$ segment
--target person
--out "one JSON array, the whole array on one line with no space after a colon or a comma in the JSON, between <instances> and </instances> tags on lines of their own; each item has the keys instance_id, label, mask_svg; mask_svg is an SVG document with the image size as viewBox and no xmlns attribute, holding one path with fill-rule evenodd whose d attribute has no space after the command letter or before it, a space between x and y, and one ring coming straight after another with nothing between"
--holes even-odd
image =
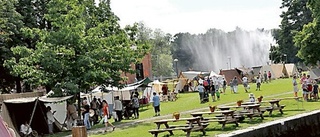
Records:
<instances>
[{"instance_id":1,"label":"person","mask_svg":"<svg viewBox=\"0 0 320 137\"><path fill-rule=\"evenodd\" d=\"M94 124L98 123L98 105L97 98L94 96L93 100L90 102L90 106L93 111L94 111L94 113L93 120L94 118L93 122Z\"/></svg>"},{"instance_id":2,"label":"person","mask_svg":"<svg viewBox=\"0 0 320 137\"><path fill-rule=\"evenodd\" d=\"M227 88L227 83L224 77L222 80L223 93L225 94L226 86Z\"/></svg>"},{"instance_id":3,"label":"person","mask_svg":"<svg viewBox=\"0 0 320 137\"><path fill-rule=\"evenodd\" d=\"M46 117L47 115L47 125L48 123L49 134L53 134L53 124L55 121L54 116L53 116L56 111L51 112L51 107L49 106L48 105L46 109L47 109Z\"/></svg>"},{"instance_id":4,"label":"person","mask_svg":"<svg viewBox=\"0 0 320 137\"><path fill-rule=\"evenodd\" d=\"M249 101L251 102L255 102L255 98L253 93L250 93L249 96Z\"/></svg>"},{"instance_id":5,"label":"person","mask_svg":"<svg viewBox=\"0 0 320 137\"><path fill-rule=\"evenodd\" d=\"M162 87L162 93L163 95L167 95L168 93L168 88L166 84L165 83Z\"/></svg>"},{"instance_id":6,"label":"person","mask_svg":"<svg viewBox=\"0 0 320 137\"><path fill-rule=\"evenodd\" d=\"M259 90L260 92L261 82L261 77L259 76L257 76L256 83L256 87L257 85L256 90L256 91Z\"/></svg>"},{"instance_id":7,"label":"person","mask_svg":"<svg viewBox=\"0 0 320 137\"><path fill-rule=\"evenodd\" d=\"M229 83L230 89L231 89L231 93L234 93L233 88L233 79L231 79Z\"/></svg>"},{"instance_id":8,"label":"person","mask_svg":"<svg viewBox=\"0 0 320 137\"><path fill-rule=\"evenodd\" d=\"M308 99L308 88L307 90L308 86L307 88L307 82L305 79L302 83L303 96L305 101L309 100Z\"/></svg>"},{"instance_id":9,"label":"person","mask_svg":"<svg viewBox=\"0 0 320 137\"><path fill-rule=\"evenodd\" d=\"M268 76L266 71L265 70L263 76L264 74L264 82L267 83L268 83Z\"/></svg>"},{"instance_id":10,"label":"person","mask_svg":"<svg viewBox=\"0 0 320 137\"><path fill-rule=\"evenodd\" d=\"M319 87L316 81L314 81L313 84L313 98L316 100L318 100L318 97Z\"/></svg>"},{"instance_id":11,"label":"person","mask_svg":"<svg viewBox=\"0 0 320 137\"><path fill-rule=\"evenodd\" d=\"M204 97L204 88L201 82L199 86L198 85L198 90L200 98L200 103L204 103L203 99Z\"/></svg>"},{"instance_id":12,"label":"person","mask_svg":"<svg viewBox=\"0 0 320 137\"><path fill-rule=\"evenodd\" d=\"M268 71L268 75L269 83L271 82L271 76L272 78L271 71Z\"/></svg>"},{"instance_id":13,"label":"person","mask_svg":"<svg viewBox=\"0 0 320 137\"><path fill-rule=\"evenodd\" d=\"M67 109L67 129L71 130L73 126L76 126L76 120L78 119L77 110L75 106L76 105L74 105L70 102L68 102Z\"/></svg>"},{"instance_id":14,"label":"person","mask_svg":"<svg viewBox=\"0 0 320 137\"><path fill-rule=\"evenodd\" d=\"M216 93L215 91L217 98L217 100L220 100L220 92L218 90Z\"/></svg>"},{"instance_id":15,"label":"person","mask_svg":"<svg viewBox=\"0 0 320 137\"><path fill-rule=\"evenodd\" d=\"M25 123L20 126L20 133L21 133L23 137L26 137L31 136L32 130L32 129L29 125L27 121L25 121Z\"/></svg>"},{"instance_id":16,"label":"person","mask_svg":"<svg viewBox=\"0 0 320 137\"><path fill-rule=\"evenodd\" d=\"M233 92L236 93L237 93L237 92L238 86L237 88L238 84L237 76L236 75L232 81Z\"/></svg>"},{"instance_id":17,"label":"person","mask_svg":"<svg viewBox=\"0 0 320 137\"><path fill-rule=\"evenodd\" d=\"M133 112L135 116L136 119L140 118L139 117L139 100L137 95L134 95L134 96L131 101L133 106Z\"/></svg>"},{"instance_id":18,"label":"person","mask_svg":"<svg viewBox=\"0 0 320 137\"><path fill-rule=\"evenodd\" d=\"M211 91L210 91L213 103L215 100L215 88L214 81L211 81L211 85L210 83L211 87Z\"/></svg>"},{"instance_id":19,"label":"person","mask_svg":"<svg viewBox=\"0 0 320 137\"><path fill-rule=\"evenodd\" d=\"M208 79L205 79L202 84L203 84L204 88L205 88L205 92L208 92L209 90L209 84L207 80Z\"/></svg>"},{"instance_id":20,"label":"person","mask_svg":"<svg viewBox=\"0 0 320 137\"><path fill-rule=\"evenodd\" d=\"M152 98L154 110L155 112L155 116L160 116L160 97L155 93L157 92L153 92L153 98Z\"/></svg>"},{"instance_id":21,"label":"person","mask_svg":"<svg viewBox=\"0 0 320 137\"><path fill-rule=\"evenodd\" d=\"M242 79L243 85L246 93L247 91L248 93L248 79L245 75Z\"/></svg>"},{"instance_id":22,"label":"person","mask_svg":"<svg viewBox=\"0 0 320 137\"><path fill-rule=\"evenodd\" d=\"M296 78L296 76L293 76L292 84L293 84L294 97L298 97L297 93L299 90L298 91L298 86Z\"/></svg>"},{"instance_id":23,"label":"person","mask_svg":"<svg viewBox=\"0 0 320 137\"><path fill-rule=\"evenodd\" d=\"M103 115L102 108L102 102L100 98L98 98L97 105L98 103L97 107L98 105L99 115L99 116L101 120Z\"/></svg>"},{"instance_id":24,"label":"person","mask_svg":"<svg viewBox=\"0 0 320 137\"><path fill-rule=\"evenodd\" d=\"M105 132L107 132L107 129L108 125L112 126L114 132L115 128L115 126L108 121L109 113L109 109L108 104L106 100L103 100L102 103L103 116L105 127L104 133Z\"/></svg>"},{"instance_id":25,"label":"person","mask_svg":"<svg viewBox=\"0 0 320 137\"><path fill-rule=\"evenodd\" d=\"M90 106L85 102L87 101L83 102L82 114L84 118L84 124L87 129L87 130L91 129L90 118L89 120L90 116L90 112L89 114Z\"/></svg>"},{"instance_id":26,"label":"person","mask_svg":"<svg viewBox=\"0 0 320 137\"><path fill-rule=\"evenodd\" d=\"M121 122L122 118L122 114L123 106L121 101L120 100L119 96L116 96L115 98L114 105L114 109L117 115L118 120L117 118L115 121L117 122Z\"/></svg>"}]
</instances>

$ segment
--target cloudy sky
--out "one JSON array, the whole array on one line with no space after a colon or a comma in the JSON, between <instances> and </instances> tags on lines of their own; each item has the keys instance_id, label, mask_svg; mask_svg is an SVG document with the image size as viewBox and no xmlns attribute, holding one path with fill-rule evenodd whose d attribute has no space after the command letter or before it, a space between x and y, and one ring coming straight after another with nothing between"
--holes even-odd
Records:
<instances>
[{"instance_id":1,"label":"cloudy sky","mask_svg":"<svg viewBox=\"0 0 320 137\"><path fill-rule=\"evenodd\" d=\"M232 31L238 26L241 28L248 30L253 30L257 28L266 28L264 29L278 28L281 20L279 16L281 12L280 8L281 4L281 0L111 0L111 6L116 15L121 19L120 23L122 26L136 22L144 22L148 27L153 29L158 28L165 32L173 34L180 32L201 33L205 33L210 28L214 28L221 29L225 31Z\"/></svg>"}]
</instances>

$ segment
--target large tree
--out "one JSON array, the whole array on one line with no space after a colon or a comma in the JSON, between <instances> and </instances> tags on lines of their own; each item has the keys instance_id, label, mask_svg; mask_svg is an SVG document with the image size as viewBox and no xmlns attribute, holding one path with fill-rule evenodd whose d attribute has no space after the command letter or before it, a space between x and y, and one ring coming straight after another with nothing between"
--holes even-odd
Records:
<instances>
[{"instance_id":1,"label":"large tree","mask_svg":"<svg viewBox=\"0 0 320 137\"><path fill-rule=\"evenodd\" d=\"M72 94L76 92L89 90L91 86L99 84L109 84L113 86L118 86L125 78L121 77L121 72L133 72L130 67L130 63L135 63L146 54L148 47L140 41L136 41L136 25L132 26L128 26L123 30L118 23L119 19L111 10L109 0L100 0L98 5L95 5L94 1L90 0L70 0L66 1L54 0L50 0L47 6L48 13L45 15L45 19L51 23L51 29L24 29L25 33L29 34L31 38L40 37L34 49L21 46L11 49L16 56L20 56L19 60L12 58L6 61L6 65L11 69L14 74L19 75L28 83L32 83L36 86L41 85L51 85L51 88L58 83L66 92L56 91L58 97L62 94ZM132 49L133 46L138 48Z\"/></svg>"},{"instance_id":2,"label":"large tree","mask_svg":"<svg viewBox=\"0 0 320 137\"><path fill-rule=\"evenodd\" d=\"M309 0L308 5L308 6L311 10L312 11L313 21L304 26L302 30L298 32L295 36L295 45L300 49L298 53L298 56L303 59L305 63L315 65L320 59L320 17L320 1L316 0Z\"/></svg>"},{"instance_id":3,"label":"large tree","mask_svg":"<svg viewBox=\"0 0 320 137\"><path fill-rule=\"evenodd\" d=\"M21 35L20 29L23 27L22 16L15 10L15 6L18 2L15 0L0 0L0 73L1 71L0 78L0 84L1 88L0 90L2 93L6 93L10 91L10 89L13 89L16 78L9 73L9 70L4 67L3 64L5 60L13 56L12 51L11 53L10 48L18 45L22 44L21 40L17 36Z\"/></svg>"},{"instance_id":4,"label":"large tree","mask_svg":"<svg viewBox=\"0 0 320 137\"><path fill-rule=\"evenodd\" d=\"M282 19L280 27L281 28L274 31L273 30L273 35L279 47L276 52L273 51L270 56L270 59L274 61L276 63L284 61L282 56L286 55L287 57L286 58L287 62L292 63L296 63L301 60L296 56L296 55L299 49L295 46L293 40L294 34L295 36L294 31L298 31L302 30L303 25L304 25L312 21L311 12L309 8L307 6L307 1L309 0L282 0L282 5L280 8L285 10L280 16Z\"/></svg>"}]
</instances>

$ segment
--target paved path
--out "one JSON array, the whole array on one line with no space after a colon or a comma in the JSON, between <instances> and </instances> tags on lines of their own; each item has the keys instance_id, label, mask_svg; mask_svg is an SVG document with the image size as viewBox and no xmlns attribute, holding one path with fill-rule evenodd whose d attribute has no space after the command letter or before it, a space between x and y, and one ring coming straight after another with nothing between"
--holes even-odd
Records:
<instances>
[{"instance_id":1,"label":"paved path","mask_svg":"<svg viewBox=\"0 0 320 137\"><path fill-rule=\"evenodd\" d=\"M165 115L156 117L152 117L143 119L138 119L131 122L125 123L120 124L116 125L116 130L118 129L122 129L127 127L141 123L150 122L152 122L156 120L171 118L172 116L172 114L169 114ZM94 129L87 131L88 135L98 134L103 133L103 132L105 128L96 128L98 129ZM208 107L204 107L204 108L195 109L186 111L180 112L180 114L189 114L195 112L206 110L208 110ZM270 98L279 96L283 95L292 94L291 90L290 92L288 92L277 94L272 95L268 96L264 96L264 98ZM222 105L230 105L235 103L233 102L229 102L231 103L221 104ZM65 137L70 137L73 135L69 135ZM111 129L112 128L108 129L111 130Z\"/></svg>"}]
</instances>

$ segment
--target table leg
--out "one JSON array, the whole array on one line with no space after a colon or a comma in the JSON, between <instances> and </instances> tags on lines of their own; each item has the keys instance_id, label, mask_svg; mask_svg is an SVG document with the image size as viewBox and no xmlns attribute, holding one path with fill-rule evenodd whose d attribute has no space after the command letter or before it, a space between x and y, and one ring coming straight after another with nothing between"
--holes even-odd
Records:
<instances>
[{"instance_id":1,"label":"table leg","mask_svg":"<svg viewBox=\"0 0 320 137\"><path fill-rule=\"evenodd\" d=\"M283 114L282 108L279 103L278 101L276 104L279 109L280 113Z\"/></svg>"},{"instance_id":2,"label":"table leg","mask_svg":"<svg viewBox=\"0 0 320 137\"><path fill-rule=\"evenodd\" d=\"M165 127L168 128L170 128L168 124L166 123L165 122ZM171 131L167 131L171 134L169 135L173 135L173 132ZM159 125L159 127L160 127L160 126Z\"/></svg>"}]
</instances>

